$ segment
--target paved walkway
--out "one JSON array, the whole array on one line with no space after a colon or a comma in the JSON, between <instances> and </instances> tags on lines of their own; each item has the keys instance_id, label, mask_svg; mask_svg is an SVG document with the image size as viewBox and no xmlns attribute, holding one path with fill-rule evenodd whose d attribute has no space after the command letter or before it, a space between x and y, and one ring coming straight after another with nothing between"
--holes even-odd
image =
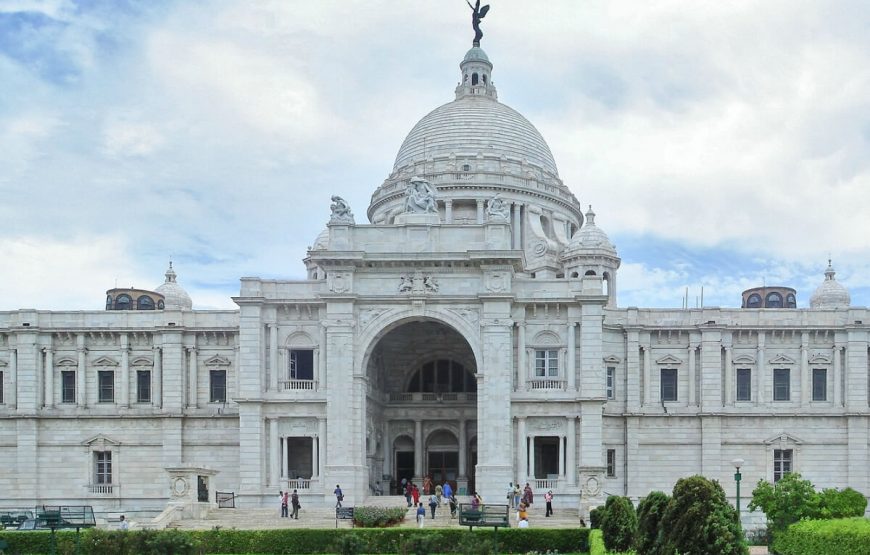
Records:
<instances>
[{"instance_id":1,"label":"paved walkway","mask_svg":"<svg viewBox=\"0 0 870 555\"><path fill-rule=\"evenodd\" d=\"M186 520L176 523L173 527L183 529L211 529L215 527L245 529L306 528L336 528L335 508L331 506L311 506L304 502L298 520L280 517L279 509L250 508L216 509L211 511L206 519L194 520ZM553 517L544 517L544 504L532 504L529 514L530 527L551 528L579 527L579 518L575 509L560 510L556 506ZM365 506L400 507L408 509L405 520L399 527L412 528L417 526L414 508L407 508L405 498L401 496L370 497L364 504ZM457 518L450 519L449 510L445 505L436 509L436 519L429 518L427 507L427 518L424 524L424 528L442 528L459 527ZM350 527L350 521L338 521L338 527ZM511 526L516 525L513 511L511 515Z\"/></svg>"}]
</instances>

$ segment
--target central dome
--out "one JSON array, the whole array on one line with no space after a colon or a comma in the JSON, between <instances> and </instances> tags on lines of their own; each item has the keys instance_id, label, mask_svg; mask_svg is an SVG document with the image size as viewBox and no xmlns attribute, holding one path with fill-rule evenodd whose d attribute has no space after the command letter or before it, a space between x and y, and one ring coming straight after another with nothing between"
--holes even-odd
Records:
<instances>
[{"instance_id":1,"label":"central dome","mask_svg":"<svg viewBox=\"0 0 870 555\"><path fill-rule=\"evenodd\" d=\"M558 176L557 166L548 145L535 127L518 112L488 96L467 95L437 108L421 119L412 129L399 149L394 165L396 171L419 160L453 154L474 156L479 152L520 161L525 160L530 164L539 166L548 173Z\"/></svg>"}]
</instances>

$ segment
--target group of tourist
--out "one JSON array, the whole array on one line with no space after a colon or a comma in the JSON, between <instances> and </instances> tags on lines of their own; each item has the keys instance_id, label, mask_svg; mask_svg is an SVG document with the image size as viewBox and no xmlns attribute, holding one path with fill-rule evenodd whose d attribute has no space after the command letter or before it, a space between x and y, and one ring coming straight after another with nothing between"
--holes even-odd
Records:
<instances>
[{"instance_id":1,"label":"group of tourist","mask_svg":"<svg viewBox=\"0 0 870 555\"><path fill-rule=\"evenodd\" d=\"M457 501L452 487L446 479L443 484L437 484L427 475L422 482L422 495L428 496L428 503L430 511L430 518L435 520L437 508L446 502L449 507L451 518L455 518L457 509ZM422 501L420 488L410 480L403 478L400 485L408 506L416 508L416 518L418 527L422 528L426 519L426 509Z\"/></svg>"},{"instance_id":2,"label":"group of tourist","mask_svg":"<svg viewBox=\"0 0 870 555\"><path fill-rule=\"evenodd\" d=\"M299 510L301 507L297 490L293 489L292 495L289 491L279 491L279 498L281 506L281 517L298 519ZM292 507L292 512L289 511L290 507Z\"/></svg>"},{"instance_id":3,"label":"group of tourist","mask_svg":"<svg viewBox=\"0 0 870 555\"><path fill-rule=\"evenodd\" d=\"M511 507L516 510L516 518L518 527L525 528L529 526L528 517L528 513L529 509L534 502L534 492L528 482L521 490L519 482L516 483L510 483L507 492L507 499ZM545 507L546 505L545 517L550 517L553 513L553 506L552 506L554 495L551 489L544 495Z\"/></svg>"}]
</instances>

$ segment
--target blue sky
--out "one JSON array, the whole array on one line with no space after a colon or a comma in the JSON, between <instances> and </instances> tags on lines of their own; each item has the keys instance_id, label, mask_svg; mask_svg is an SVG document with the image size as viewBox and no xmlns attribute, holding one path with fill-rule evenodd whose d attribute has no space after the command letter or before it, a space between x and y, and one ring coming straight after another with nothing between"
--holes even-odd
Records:
<instances>
[{"instance_id":1,"label":"blue sky","mask_svg":"<svg viewBox=\"0 0 870 555\"><path fill-rule=\"evenodd\" d=\"M433 108L452 99L459 63L472 38L465 2L310 1L238 2L95 2L0 0L0 258L0 309L100 309L105 289L115 286L157 287L170 257L197 308L232 308L240 277L301 278L301 258L327 221L330 194L345 196L361 221L371 194L389 173L401 142L414 123ZM492 61L500 100L526 115L548 140L563 179L584 206L591 203L623 259L618 282L620 306L678 307L688 286L691 305L704 286L705 305L736 306L743 289L765 283L796 287L802 307L820 281L829 255L856 305L870 305L870 36L870 5L863 1L751 2L534 2L494 0L484 25L483 46Z\"/></svg>"}]
</instances>

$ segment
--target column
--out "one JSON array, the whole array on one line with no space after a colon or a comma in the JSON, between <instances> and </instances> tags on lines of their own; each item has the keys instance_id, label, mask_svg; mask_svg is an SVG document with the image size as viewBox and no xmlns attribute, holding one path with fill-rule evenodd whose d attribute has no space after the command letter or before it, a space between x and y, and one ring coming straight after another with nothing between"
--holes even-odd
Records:
<instances>
[{"instance_id":1,"label":"column","mask_svg":"<svg viewBox=\"0 0 870 555\"><path fill-rule=\"evenodd\" d=\"M725 382L724 386L725 390L725 404L729 406L734 404L734 393L736 386L733 378L732 347L729 345L724 346Z\"/></svg>"},{"instance_id":2,"label":"column","mask_svg":"<svg viewBox=\"0 0 870 555\"><path fill-rule=\"evenodd\" d=\"M466 420L460 420L459 425L459 445L458 478L463 479L467 478L467 445Z\"/></svg>"},{"instance_id":3,"label":"column","mask_svg":"<svg viewBox=\"0 0 870 555\"><path fill-rule=\"evenodd\" d=\"M528 459L526 435L526 417L517 417L517 437L516 441L517 465L517 473L516 480L521 483L527 481L528 466L527 463Z\"/></svg>"},{"instance_id":4,"label":"column","mask_svg":"<svg viewBox=\"0 0 870 555\"><path fill-rule=\"evenodd\" d=\"M513 249L522 249L521 228L521 203L513 203Z\"/></svg>"},{"instance_id":5,"label":"column","mask_svg":"<svg viewBox=\"0 0 870 555\"><path fill-rule=\"evenodd\" d=\"M529 479L534 480L536 476L535 461L535 436L531 435L529 438Z\"/></svg>"},{"instance_id":6,"label":"column","mask_svg":"<svg viewBox=\"0 0 870 555\"><path fill-rule=\"evenodd\" d=\"M274 486L279 484L280 453L278 427L278 420L274 417L267 420L269 427L269 458L270 462L269 475L269 484Z\"/></svg>"},{"instance_id":7,"label":"column","mask_svg":"<svg viewBox=\"0 0 870 555\"><path fill-rule=\"evenodd\" d=\"M688 350L688 402L689 406L694 406L696 403L696 361L698 344L690 342Z\"/></svg>"},{"instance_id":8,"label":"column","mask_svg":"<svg viewBox=\"0 0 870 555\"><path fill-rule=\"evenodd\" d=\"M651 375L651 364L650 357L651 359L650 345L642 345L643 353L643 376L644 380L643 387L644 392L643 397L645 405L652 405L652 398Z\"/></svg>"},{"instance_id":9,"label":"column","mask_svg":"<svg viewBox=\"0 0 870 555\"><path fill-rule=\"evenodd\" d=\"M272 391L278 391L279 387L278 354L278 350L277 343L278 339L277 330L277 325L274 323L267 324L269 331L269 358L270 382Z\"/></svg>"},{"instance_id":10,"label":"column","mask_svg":"<svg viewBox=\"0 0 870 555\"><path fill-rule=\"evenodd\" d=\"M449 200L445 200L445 223L449 224L453 224L453 203L452 199L447 199Z\"/></svg>"},{"instance_id":11,"label":"column","mask_svg":"<svg viewBox=\"0 0 870 555\"><path fill-rule=\"evenodd\" d=\"M318 477L317 464L317 438L314 434L311 438L311 462L312 472L311 479L314 479ZM286 475L289 479L289 475L285 472L285 477ZM285 463L287 459L285 455Z\"/></svg>"},{"instance_id":12,"label":"column","mask_svg":"<svg viewBox=\"0 0 870 555\"><path fill-rule=\"evenodd\" d=\"M811 398L811 394L812 386L808 361L808 346L809 336L807 332L802 332L801 336L800 365L800 373L801 371L800 383L801 391L800 398L802 405L808 405Z\"/></svg>"},{"instance_id":13,"label":"column","mask_svg":"<svg viewBox=\"0 0 870 555\"><path fill-rule=\"evenodd\" d=\"M315 382L314 387L315 391L318 389L318 385L320 362L321 350L319 346L313 349L313 377ZM289 361L282 362L282 367L289 370Z\"/></svg>"},{"instance_id":14,"label":"column","mask_svg":"<svg viewBox=\"0 0 870 555\"><path fill-rule=\"evenodd\" d=\"M392 467L393 457L392 442L390 438L390 428L389 421L385 420L383 424L383 443L382 441L384 458L383 467L383 474L388 475L392 475ZM386 484L386 488L389 488L389 484ZM386 495L390 495L388 491Z\"/></svg>"},{"instance_id":15,"label":"column","mask_svg":"<svg viewBox=\"0 0 870 555\"><path fill-rule=\"evenodd\" d=\"M192 346L187 346L188 362L188 407L193 408L197 408L197 390L198 386L197 373L197 352L196 348Z\"/></svg>"},{"instance_id":16,"label":"column","mask_svg":"<svg viewBox=\"0 0 870 555\"><path fill-rule=\"evenodd\" d=\"M321 354L318 360L318 375L319 381L317 386L320 390L324 390L327 386L327 372L326 368L327 358L326 356L327 352L325 347L327 339L327 327L321 324L320 331L320 347Z\"/></svg>"},{"instance_id":17,"label":"column","mask_svg":"<svg viewBox=\"0 0 870 555\"><path fill-rule=\"evenodd\" d=\"M162 364L162 348L154 346L153 349L153 365L152 388L152 405L157 408L162 408L162 375L163 371Z\"/></svg>"},{"instance_id":18,"label":"column","mask_svg":"<svg viewBox=\"0 0 870 555\"><path fill-rule=\"evenodd\" d=\"M46 408L50 408L54 406L54 376L53 351L50 347L43 349L45 355L44 366L44 405Z\"/></svg>"},{"instance_id":19,"label":"column","mask_svg":"<svg viewBox=\"0 0 870 555\"><path fill-rule=\"evenodd\" d=\"M756 388L757 392L756 399L756 405L761 405L765 403L766 365L764 358L764 344L765 336L763 331L759 331L756 357L757 377L757 384Z\"/></svg>"},{"instance_id":20,"label":"column","mask_svg":"<svg viewBox=\"0 0 870 555\"><path fill-rule=\"evenodd\" d=\"M477 203L477 223L482 224L483 222L483 200L478 200Z\"/></svg>"},{"instance_id":21,"label":"column","mask_svg":"<svg viewBox=\"0 0 870 555\"><path fill-rule=\"evenodd\" d=\"M559 463L558 470L560 478L565 478L566 464L565 466L566 458L566 443L565 436L561 435L559 437Z\"/></svg>"},{"instance_id":22,"label":"column","mask_svg":"<svg viewBox=\"0 0 870 555\"><path fill-rule=\"evenodd\" d=\"M418 420L415 420L415 435L414 439L415 443L415 456L414 460L415 468L414 477L415 481L421 480L423 476L423 455L422 421Z\"/></svg>"},{"instance_id":23,"label":"column","mask_svg":"<svg viewBox=\"0 0 870 555\"><path fill-rule=\"evenodd\" d=\"M9 353L8 371L9 373L9 390L7 398L9 407L13 409L17 409L17 349L15 348L10 348Z\"/></svg>"},{"instance_id":24,"label":"column","mask_svg":"<svg viewBox=\"0 0 870 555\"><path fill-rule=\"evenodd\" d=\"M318 421L318 476L322 476L325 456L327 436L326 437L327 429L327 420L321 417Z\"/></svg>"},{"instance_id":25,"label":"column","mask_svg":"<svg viewBox=\"0 0 870 555\"><path fill-rule=\"evenodd\" d=\"M77 359L76 390L76 401L78 405L83 407L87 406L87 391L86 387L87 367L87 350L85 344L85 334L81 333L76 337L77 345Z\"/></svg>"},{"instance_id":26,"label":"column","mask_svg":"<svg viewBox=\"0 0 870 555\"><path fill-rule=\"evenodd\" d=\"M576 392L576 341L575 328L576 322L568 322L567 327L567 362L566 366L567 378L567 390L570 392Z\"/></svg>"},{"instance_id":27,"label":"column","mask_svg":"<svg viewBox=\"0 0 870 555\"><path fill-rule=\"evenodd\" d=\"M567 486L576 486L577 469L576 460L576 417L570 415L567 419L567 460L566 464L567 468Z\"/></svg>"},{"instance_id":28,"label":"column","mask_svg":"<svg viewBox=\"0 0 870 555\"><path fill-rule=\"evenodd\" d=\"M525 391L525 385L527 370L526 353L525 322L517 322L518 336L517 361L518 359L517 374L517 391Z\"/></svg>"},{"instance_id":29,"label":"column","mask_svg":"<svg viewBox=\"0 0 870 555\"><path fill-rule=\"evenodd\" d=\"M237 344L234 348L234 357L235 379L235 388L236 396L241 396L241 379L242 373L240 364L241 360L240 351L240 346Z\"/></svg>"},{"instance_id":30,"label":"column","mask_svg":"<svg viewBox=\"0 0 870 555\"><path fill-rule=\"evenodd\" d=\"M626 359L625 363L626 381L626 399L628 412L634 412L639 411L643 396L640 384L641 369L639 337L639 333L634 330L628 330L625 332L626 342Z\"/></svg>"},{"instance_id":31,"label":"column","mask_svg":"<svg viewBox=\"0 0 870 555\"><path fill-rule=\"evenodd\" d=\"M281 437L279 440L279 444L281 451L281 475L287 479L291 478L289 471L289 458L288 445L287 438Z\"/></svg>"},{"instance_id":32,"label":"column","mask_svg":"<svg viewBox=\"0 0 870 555\"><path fill-rule=\"evenodd\" d=\"M129 356L129 337L125 332L120 335L121 350L120 352L121 356L120 371L121 369L120 405L125 408L130 406L130 379Z\"/></svg>"},{"instance_id":33,"label":"column","mask_svg":"<svg viewBox=\"0 0 870 555\"><path fill-rule=\"evenodd\" d=\"M832 396L834 405L838 407L842 406L842 345L835 344L833 351L833 375L832 379L833 385L833 392Z\"/></svg>"}]
</instances>

